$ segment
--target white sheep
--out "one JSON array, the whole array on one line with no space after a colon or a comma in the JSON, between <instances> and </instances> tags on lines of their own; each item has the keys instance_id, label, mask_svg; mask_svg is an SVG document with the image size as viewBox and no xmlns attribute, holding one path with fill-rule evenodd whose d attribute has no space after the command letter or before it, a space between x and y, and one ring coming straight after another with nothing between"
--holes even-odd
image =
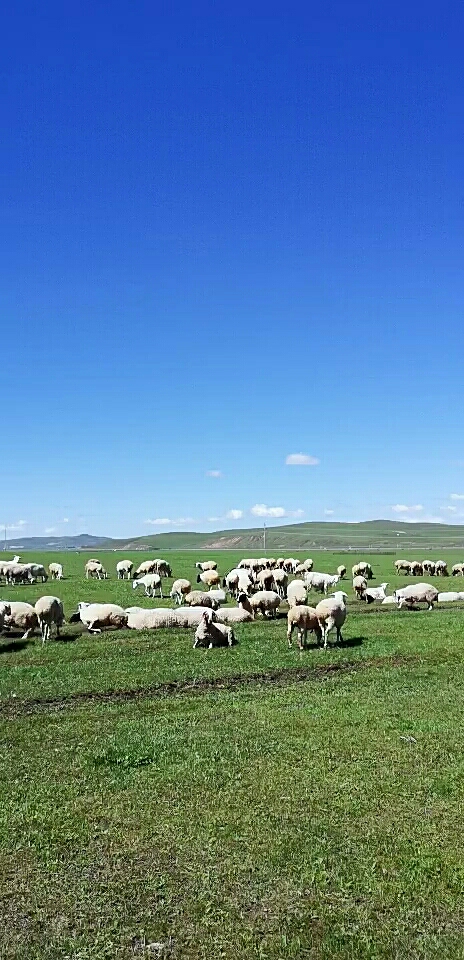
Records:
<instances>
[{"instance_id":1,"label":"white sheep","mask_svg":"<svg viewBox=\"0 0 464 960\"><path fill-rule=\"evenodd\" d=\"M209 590L209 594L219 607L219 605L225 603L227 598L225 590L221 588L212 588Z\"/></svg>"},{"instance_id":2,"label":"white sheep","mask_svg":"<svg viewBox=\"0 0 464 960\"><path fill-rule=\"evenodd\" d=\"M290 608L291 608L297 605L306 605L307 601L307 589L305 584L300 580L295 579L287 586L287 602Z\"/></svg>"},{"instance_id":3,"label":"white sheep","mask_svg":"<svg viewBox=\"0 0 464 960\"><path fill-rule=\"evenodd\" d=\"M257 572L256 581L256 585L259 590L271 590L275 587L274 575L274 571L266 568ZM282 571L284 574L285 576L285 571Z\"/></svg>"},{"instance_id":4,"label":"white sheep","mask_svg":"<svg viewBox=\"0 0 464 960\"><path fill-rule=\"evenodd\" d=\"M460 591L450 591L448 592L443 592L438 594L438 602L449 602L464 601L464 592Z\"/></svg>"},{"instance_id":5,"label":"white sheep","mask_svg":"<svg viewBox=\"0 0 464 960\"><path fill-rule=\"evenodd\" d=\"M381 601L383 606L384 605L389 605L393 604L397 605L397 603L396 598L392 595L388 596L387 596Z\"/></svg>"},{"instance_id":6,"label":"white sheep","mask_svg":"<svg viewBox=\"0 0 464 960\"><path fill-rule=\"evenodd\" d=\"M337 570L337 574L339 578L339 579L343 579L345 576L347 571L346 567L342 564L338 566Z\"/></svg>"},{"instance_id":7,"label":"white sheep","mask_svg":"<svg viewBox=\"0 0 464 960\"><path fill-rule=\"evenodd\" d=\"M116 566L117 576L118 579L125 579L130 580L132 571L134 565L132 561L128 559L123 559L118 562Z\"/></svg>"},{"instance_id":8,"label":"white sheep","mask_svg":"<svg viewBox=\"0 0 464 960\"><path fill-rule=\"evenodd\" d=\"M85 573L86 579L92 578L103 579L107 579L107 573L101 562L97 560L92 559L88 560L85 566Z\"/></svg>"},{"instance_id":9,"label":"white sheep","mask_svg":"<svg viewBox=\"0 0 464 960\"><path fill-rule=\"evenodd\" d=\"M208 570L204 572L200 572L197 576L196 581L198 583L202 582L206 587L221 586L221 581L220 576L218 572L214 570Z\"/></svg>"},{"instance_id":10,"label":"white sheep","mask_svg":"<svg viewBox=\"0 0 464 960\"><path fill-rule=\"evenodd\" d=\"M185 596L187 594L192 590L192 586L189 580L180 578L174 581L170 593L170 598L176 603L180 605L182 604Z\"/></svg>"},{"instance_id":11,"label":"white sheep","mask_svg":"<svg viewBox=\"0 0 464 960\"><path fill-rule=\"evenodd\" d=\"M4 628L4 622L5 618L11 614L11 608L9 603L5 601L0 601L0 634Z\"/></svg>"},{"instance_id":12,"label":"white sheep","mask_svg":"<svg viewBox=\"0 0 464 960\"><path fill-rule=\"evenodd\" d=\"M211 596L211 592L207 592L196 590L194 590L185 595L184 600L186 605L191 607L198 606L208 607L216 610L219 605L215 599Z\"/></svg>"},{"instance_id":13,"label":"white sheep","mask_svg":"<svg viewBox=\"0 0 464 960\"><path fill-rule=\"evenodd\" d=\"M330 575L325 573L315 572L310 572L305 575L304 581L308 588L327 594L329 589L337 584L339 580L338 575Z\"/></svg>"},{"instance_id":14,"label":"white sheep","mask_svg":"<svg viewBox=\"0 0 464 960\"><path fill-rule=\"evenodd\" d=\"M38 619L37 614L33 606L28 603L17 601L6 601L11 611L4 618L4 626L8 629L15 627L25 631L22 639L26 639L38 628Z\"/></svg>"},{"instance_id":15,"label":"white sheep","mask_svg":"<svg viewBox=\"0 0 464 960\"><path fill-rule=\"evenodd\" d=\"M50 576L52 580L63 580L63 567L61 563L53 562L55 563L50 563L48 569Z\"/></svg>"},{"instance_id":16,"label":"white sheep","mask_svg":"<svg viewBox=\"0 0 464 960\"><path fill-rule=\"evenodd\" d=\"M42 644L50 639L51 630L51 626L55 624L56 630L56 636L60 637L60 628L64 622L64 613L62 601L59 598L51 596L43 596L38 599L34 608L38 618L39 627L41 632Z\"/></svg>"},{"instance_id":17,"label":"white sheep","mask_svg":"<svg viewBox=\"0 0 464 960\"><path fill-rule=\"evenodd\" d=\"M119 629L127 627L128 615L121 607L115 604L107 603L93 603L79 602L77 605L78 611L69 618L69 622L78 622L79 620L86 626L89 633L94 634L101 633L103 627L108 627L111 629Z\"/></svg>"},{"instance_id":18,"label":"white sheep","mask_svg":"<svg viewBox=\"0 0 464 960\"><path fill-rule=\"evenodd\" d=\"M358 599L362 599L367 588L367 581L365 577L359 575L354 577L352 582L353 590L356 595Z\"/></svg>"},{"instance_id":19,"label":"white sheep","mask_svg":"<svg viewBox=\"0 0 464 960\"><path fill-rule=\"evenodd\" d=\"M292 634L294 629L297 628L297 638L298 646L300 650L304 649L308 632L314 632L319 642L322 638L322 633L317 616L315 608L305 605L298 605L290 608L287 615L287 638L289 647L292 647Z\"/></svg>"},{"instance_id":20,"label":"white sheep","mask_svg":"<svg viewBox=\"0 0 464 960\"><path fill-rule=\"evenodd\" d=\"M217 612L209 607L193 607L184 606L176 608L174 611L176 618L178 627L187 628L196 627L200 622L202 615L206 612L212 621L216 621Z\"/></svg>"},{"instance_id":21,"label":"white sheep","mask_svg":"<svg viewBox=\"0 0 464 960\"><path fill-rule=\"evenodd\" d=\"M451 572L452 576L459 576L463 577L464 575L464 563L460 563L453 565Z\"/></svg>"},{"instance_id":22,"label":"white sheep","mask_svg":"<svg viewBox=\"0 0 464 960\"><path fill-rule=\"evenodd\" d=\"M157 573L151 573L133 580L132 585L133 589L136 589L140 585L144 586L145 590L145 595L148 597L155 597L155 590L159 590L160 598L163 598L162 583L160 575Z\"/></svg>"},{"instance_id":23,"label":"white sheep","mask_svg":"<svg viewBox=\"0 0 464 960\"><path fill-rule=\"evenodd\" d=\"M352 577L354 578L355 576L362 575L368 580L373 578L373 573L371 565L367 562L361 561L352 566Z\"/></svg>"},{"instance_id":24,"label":"white sheep","mask_svg":"<svg viewBox=\"0 0 464 960\"><path fill-rule=\"evenodd\" d=\"M433 604L438 600L438 589L427 583L420 583L399 589L395 590L393 594L397 602L400 609L404 606L411 608L416 603L428 603L428 610L433 610Z\"/></svg>"},{"instance_id":25,"label":"white sheep","mask_svg":"<svg viewBox=\"0 0 464 960\"><path fill-rule=\"evenodd\" d=\"M288 581L288 575L284 570L280 569L275 569L273 572L274 586L276 591L281 597L283 599L285 598L287 589Z\"/></svg>"},{"instance_id":26,"label":"white sheep","mask_svg":"<svg viewBox=\"0 0 464 960\"><path fill-rule=\"evenodd\" d=\"M150 559L145 561L141 562L139 566L135 572L134 577L142 576L148 573L158 572L157 567L158 563L158 559Z\"/></svg>"},{"instance_id":27,"label":"white sheep","mask_svg":"<svg viewBox=\"0 0 464 960\"><path fill-rule=\"evenodd\" d=\"M281 599L277 593L273 591L259 591L250 598L250 604L254 613L261 612L263 617L269 616L274 618L281 603Z\"/></svg>"},{"instance_id":28,"label":"white sheep","mask_svg":"<svg viewBox=\"0 0 464 960\"><path fill-rule=\"evenodd\" d=\"M238 607L227 607L216 611L215 616L215 621L228 624L231 623L239 623L252 621L254 618L254 613L249 599L246 594L242 593L237 597Z\"/></svg>"},{"instance_id":29,"label":"white sheep","mask_svg":"<svg viewBox=\"0 0 464 960\"><path fill-rule=\"evenodd\" d=\"M363 594L362 599L369 603L380 601L380 602L384 600L386 596L386 589L389 583L382 583L379 587L373 588L369 588L365 589Z\"/></svg>"},{"instance_id":30,"label":"white sheep","mask_svg":"<svg viewBox=\"0 0 464 960\"><path fill-rule=\"evenodd\" d=\"M341 629L345 621L347 612L346 602L347 594L342 591L338 591L334 593L332 598L326 598L320 601L316 607L316 614L323 634L324 642L324 649L327 648L329 632L335 627L337 636L337 644L343 640L342 636Z\"/></svg>"},{"instance_id":31,"label":"white sheep","mask_svg":"<svg viewBox=\"0 0 464 960\"><path fill-rule=\"evenodd\" d=\"M231 647L236 641L232 628L222 623L213 622L209 617L207 611L202 616L199 624L196 630L193 647L195 649L201 646L205 646L209 649L220 646L227 646Z\"/></svg>"},{"instance_id":32,"label":"white sheep","mask_svg":"<svg viewBox=\"0 0 464 960\"><path fill-rule=\"evenodd\" d=\"M179 627L179 623L177 615L178 611L168 608L156 608L148 609L131 607L124 611L128 615L127 626L129 629L142 630L147 630L165 628Z\"/></svg>"},{"instance_id":33,"label":"white sheep","mask_svg":"<svg viewBox=\"0 0 464 960\"><path fill-rule=\"evenodd\" d=\"M442 560L438 560L435 564L435 572L436 576L448 577L448 570L446 562Z\"/></svg>"},{"instance_id":34,"label":"white sheep","mask_svg":"<svg viewBox=\"0 0 464 960\"><path fill-rule=\"evenodd\" d=\"M223 581L223 587L225 587L232 596L237 597L240 592L243 592L250 596L253 588L253 581L247 569L243 568L235 568L226 575Z\"/></svg>"},{"instance_id":35,"label":"white sheep","mask_svg":"<svg viewBox=\"0 0 464 960\"><path fill-rule=\"evenodd\" d=\"M195 562L195 568L203 572L210 570L217 570L217 562L213 561L205 561L201 562Z\"/></svg>"}]
</instances>

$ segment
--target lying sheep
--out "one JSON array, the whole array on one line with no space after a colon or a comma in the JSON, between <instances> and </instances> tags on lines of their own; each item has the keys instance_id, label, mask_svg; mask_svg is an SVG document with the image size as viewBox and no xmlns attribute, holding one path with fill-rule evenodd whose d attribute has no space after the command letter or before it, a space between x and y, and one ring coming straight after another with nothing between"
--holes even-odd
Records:
<instances>
[{"instance_id":1,"label":"lying sheep","mask_svg":"<svg viewBox=\"0 0 464 960\"><path fill-rule=\"evenodd\" d=\"M382 583L379 587L373 588L367 588L362 595L362 599L368 603L379 601L380 602L384 600L386 596L386 589L389 583Z\"/></svg>"},{"instance_id":2,"label":"lying sheep","mask_svg":"<svg viewBox=\"0 0 464 960\"><path fill-rule=\"evenodd\" d=\"M281 603L281 599L277 593L273 591L259 591L250 598L250 604L252 609L255 614L259 611L263 617L269 616L270 617L275 618L277 610Z\"/></svg>"},{"instance_id":3,"label":"lying sheep","mask_svg":"<svg viewBox=\"0 0 464 960\"><path fill-rule=\"evenodd\" d=\"M155 590L159 590L160 598L163 598L162 583L160 575L157 573L151 573L133 580L132 585L133 589L136 589L140 585L144 586L145 590L145 596L150 597L155 597Z\"/></svg>"},{"instance_id":4,"label":"lying sheep","mask_svg":"<svg viewBox=\"0 0 464 960\"><path fill-rule=\"evenodd\" d=\"M120 579L125 579L130 580L132 571L134 565L132 561L127 559L123 559L116 564L117 578Z\"/></svg>"},{"instance_id":5,"label":"lying sheep","mask_svg":"<svg viewBox=\"0 0 464 960\"><path fill-rule=\"evenodd\" d=\"M211 592L205 592L197 590L196 591L192 591L185 595L184 600L186 605L191 607L196 606L196 607L201 606L216 609L219 605L211 595Z\"/></svg>"},{"instance_id":6,"label":"lying sheep","mask_svg":"<svg viewBox=\"0 0 464 960\"><path fill-rule=\"evenodd\" d=\"M249 598L243 593L238 596L238 607L223 608L216 611L215 618L217 622L229 624L230 623L239 623L252 621L254 618L254 613Z\"/></svg>"},{"instance_id":7,"label":"lying sheep","mask_svg":"<svg viewBox=\"0 0 464 960\"><path fill-rule=\"evenodd\" d=\"M92 603L80 602L77 604L78 610L69 618L69 622L81 622L86 626L89 633L93 634L102 633L102 628L107 627L111 629L119 629L127 627L128 615L121 607L115 604L107 603Z\"/></svg>"},{"instance_id":8,"label":"lying sheep","mask_svg":"<svg viewBox=\"0 0 464 960\"><path fill-rule=\"evenodd\" d=\"M300 580L295 579L289 584L287 590L287 601L290 608L291 608L297 605L306 605L307 601L307 589L305 584Z\"/></svg>"},{"instance_id":9,"label":"lying sheep","mask_svg":"<svg viewBox=\"0 0 464 960\"><path fill-rule=\"evenodd\" d=\"M397 605L397 603L396 598L392 595L388 596L387 596L381 601L383 606L384 605L390 605L392 604Z\"/></svg>"},{"instance_id":10,"label":"lying sheep","mask_svg":"<svg viewBox=\"0 0 464 960\"><path fill-rule=\"evenodd\" d=\"M447 592L443 592L438 594L438 602L449 602L464 601L464 592L452 591Z\"/></svg>"},{"instance_id":11,"label":"lying sheep","mask_svg":"<svg viewBox=\"0 0 464 960\"><path fill-rule=\"evenodd\" d=\"M367 588L367 580L362 576L355 576L353 579L353 590L356 595L358 599L362 599Z\"/></svg>"},{"instance_id":12,"label":"lying sheep","mask_svg":"<svg viewBox=\"0 0 464 960\"><path fill-rule=\"evenodd\" d=\"M207 613L208 617L215 622L218 613L209 607L192 607L182 606L173 611L175 614L177 622L177 626L183 628L189 628L198 626L204 613Z\"/></svg>"},{"instance_id":13,"label":"lying sheep","mask_svg":"<svg viewBox=\"0 0 464 960\"><path fill-rule=\"evenodd\" d=\"M50 576L52 580L63 580L63 566L59 563L50 563L48 569Z\"/></svg>"},{"instance_id":14,"label":"lying sheep","mask_svg":"<svg viewBox=\"0 0 464 960\"><path fill-rule=\"evenodd\" d=\"M56 635L58 639L60 635L60 629L65 621L62 601L58 598L51 596L43 596L36 601L35 608L43 644L50 639L52 624L56 629Z\"/></svg>"},{"instance_id":15,"label":"lying sheep","mask_svg":"<svg viewBox=\"0 0 464 960\"><path fill-rule=\"evenodd\" d=\"M225 603L227 598L225 590L221 588L216 589L212 588L209 590L209 594L214 601L219 605Z\"/></svg>"},{"instance_id":16,"label":"lying sheep","mask_svg":"<svg viewBox=\"0 0 464 960\"><path fill-rule=\"evenodd\" d=\"M128 615L127 626L129 629L142 630L148 630L173 627L177 628L180 626L177 615L178 611L168 608L154 608L150 609L136 608L127 608L124 612Z\"/></svg>"},{"instance_id":17,"label":"lying sheep","mask_svg":"<svg viewBox=\"0 0 464 960\"><path fill-rule=\"evenodd\" d=\"M322 633L315 608L304 605L298 605L290 608L287 615L287 634L288 646L292 647L292 637L293 629L297 628L297 639L299 650L303 650L306 643L307 632L311 632L315 633L319 644L322 638Z\"/></svg>"},{"instance_id":18,"label":"lying sheep","mask_svg":"<svg viewBox=\"0 0 464 960\"><path fill-rule=\"evenodd\" d=\"M346 604L347 594L342 591L337 591L332 598L327 598L322 600L317 604L316 613L323 635L324 641L324 649L327 648L329 632L335 627L337 636L337 643L342 642L342 636L341 629L345 621L347 613L347 609Z\"/></svg>"},{"instance_id":19,"label":"lying sheep","mask_svg":"<svg viewBox=\"0 0 464 960\"><path fill-rule=\"evenodd\" d=\"M205 611L195 632L193 648L195 649L201 646L211 649L214 647L225 646L231 647L236 641L232 628L224 624L213 622Z\"/></svg>"},{"instance_id":20,"label":"lying sheep","mask_svg":"<svg viewBox=\"0 0 464 960\"><path fill-rule=\"evenodd\" d=\"M173 583L170 594L170 598L177 604L181 605L186 594L190 592L192 588L190 581L180 578L182 579L178 579Z\"/></svg>"},{"instance_id":21,"label":"lying sheep","mask_svg":"<svg viewBox=\"0 0 464 960\"><path fill-rule=\"evenodd\" d=\"M404 606L411 609L415 603L428 603L428 610L433 610L433 604L438 600L438 589L427 583L421 583L395 590L393 594L400 609Z\"/></svg>"},{"instance_id":22,"label":"lying sheep","mask_svg":"<svg viewBox=\"0 0 464 960\"><path fill-rule=\"evenodd\" d=\"M34 608L31 604L23 602L7 601L7 605L10 607L10 612L4 616L4 627L8 629L15 627L24 631L22 639L28 639L31 634L38 628L38 619L37 614Z\"/></svg>"}]
</instances>

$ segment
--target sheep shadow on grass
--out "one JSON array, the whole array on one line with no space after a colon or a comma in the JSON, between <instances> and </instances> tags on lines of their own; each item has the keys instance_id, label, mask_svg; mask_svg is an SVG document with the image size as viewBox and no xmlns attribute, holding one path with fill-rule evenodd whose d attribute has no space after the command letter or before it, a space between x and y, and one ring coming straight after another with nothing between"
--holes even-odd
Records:
<instances>
[{"instance_id":1,"label":"sheep shadow on grass","mask_svg":"<svg viewBox=\"0 0 464 960\"><path fill-rule=\"evenodd\" d=\"M362 636L358 637L352 637L344 639L340 642L331 641L329 637L327 649L334 648L342 649L347 648L352 648L360 646L368 639ZM306 643L304 649L309 651L323 649L323 644L317 642Z\"/></svg>"},{"instance_id":2,"label":"sheep shadow on grass","mask_svg":"<svg viewBox=\"0 0 464 960\"><path fill-rule=\"evenodd\" d=\"M7 653L20 651L29 646L34 644L33 638L22 640L22 636L15 639L10 636L8 639L0 637L0 655Z\"/></svg>"}]
</instances>

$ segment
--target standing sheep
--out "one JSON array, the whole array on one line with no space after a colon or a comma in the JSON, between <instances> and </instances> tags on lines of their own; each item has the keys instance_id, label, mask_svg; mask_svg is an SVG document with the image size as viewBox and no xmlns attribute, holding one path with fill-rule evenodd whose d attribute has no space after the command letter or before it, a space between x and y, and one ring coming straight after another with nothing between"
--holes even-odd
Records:
<instances>
[{"instance_id":1,"label":"standing sheep","mask_svg":"<svg viewBox=\"0 0 464 960\"><path fill-rule=\"evenodd\" d=\"M50 576L52 580L63 580L63 566L59 563L54 562L49 565L48 569Z\"/></svg>"},{"instance_id":2,"label":"standing sheep","mask_svg":"<svg viewBox=\"0 0 464 960\"><path fill-rule=\"evenodd\" d=\"M287 573L283 570L276 569L273 571L274 585L276 591L282 599L285 599L287 588L288 581L288 577Z\"/></svg>"},{"instance_id":3,"label":"standing sheep","mask_svg":"<svg viewBox=\"0 0 464 960\"><path fill-rule=\"evenodd\" d=\"M251 607L254 613L261 612L263 617L269 616L275 618L279 605L280 607L281 599L277 593L273 591L258 591L250 600Z\"/></svg>"},{"instance_id":4,"label":"standing sheep","mask_svg":"<svg viewBox=\"0 0 464 960\"><path fill-rule=\"evenodd\" d=\"M358 599L362 599L365 591L367 587L367 580L362 576L355 576L353 579L353 590L358 598Z\"/></svg>"},{"instance_id":5,"label":"standing sheep","mask_svg":"<svg viewBox=\"0 0 464 960\"><path fill-rule=\"evenodd\" d=\"M306 585L300 580L295 579L288 585L287 592L287 601L290 609L291 608L297 605L307 605L307 592Z\"/></svg>"},{"instance_id":6,"label":"standing sheep","mask_svg":"<svg viewBox=\"0 0 464 960\"><path fill-rule=\"evenodd\" d=\"M42 638L42 644L50 639L51 630L51 626L55 624L57 639L60 635L60 628L64 622L64 613L62 601L58 598L51 596L43 596L37 600L35 607Z\"/></svg>"},{"instance_id":7,"label":"standing sheep","mask_svg":"<svg viewBox=\"0 0 464 960\"><path fill-rule=\"evenodd\" d=\"M352 577L354 578L355 576L362 575L368 580L373 578L373 573L371 565L365 561L360 561L352 567Z\"/></svg>"},{"instance_id":8,"label":"standing sheep","mask_svg":"<svg viewBox=\"0 0 464 960\"><path fill-rule=\"evenodd\" d=\"M436 561L435 570L436 576L448 577L448 570L446 562L442 560L438 560L440 561Z\"/></svg>"},{"instance_id":9,"label":"standing sheep","mask_svg":"<svg viewBox=\"0 0 464 960\"><path fill-rule=\"evenodd\" d=\"M186 594L187 594L191 591L192 587L191 583L186 579L177 579L173 584L171 589L170 596L177 604L181 605Z\"/></svg>"},{"instance_id":10,"label":"standing sheep","mask_svg":"<svg viewBox=\"0 0 464 960\"><path fill-rule=\"evenodd\" d=\"M307 632L315 632L319 644L322 638L322 633L315 608L304 605L298 605L289 609L287 616L287 634L288 646L292 647L292 638L293 628L297 629L298 646L300 650L303 650L306 643Z\"/></svg>"},{"instance_id":11,"label":"standing sheep","mask_svg":"<svg viewBox=\"0 0 464 960\"><path fill-rule=\"evenodd\" d=\"M118 579L125 579L130 580L132 571L134 566L133 562L127 559L123 559L117 563L116 567Z\"/></svg>"},{"instance_id":12,"label":"standing sheep","mask_svg":"<svg viewBox=\"0 0 464 960\"><path fill-rule=\"evenodd\" d=\"M133 589L135 589L140 585L144 586L145 590L145 596L150 597L154 597L157 589L159 590L160 598L163 598L162 583L160 575L157 573L152 573L133 580L132 585Z\"/></svg>"},{"instance_id":13,"label":"standing sheep","mask_svg":"<svg viewBox=\"0 0 464 960\"><path fill-rule=\"evenodd\" d=\"M17 601L7 601L10 611L4 618L4 626L8 629L12 627L16 627L25 631L23 635L22 639L28 639L38 626L38 619L37 614L33 606L28 603Z\"/></svg>"},{"instance_id":14,"label":"standing sheep","mask_svg":"<svg viewBox=\"0 0 464 960\"><path fill-rule=\"evenodd\" d=\"M342 591L337 591L332 598L327 598L320 601L316 608L316 614L323 634L324 642L324 649L327 648L329 632L335 627L337 635L337 644L343 640L342 636L341 629L345 621L347 612L346 604L347 594Z\"/></svg>"},{"instance_id":15,"label":"standing sheep","mask_svg":"<svg viewBox=\"0 0 464 960\"><path fill-rule=\"evenodd\" d=\"M433 586L427 583L421 583L395 590L393 594L400 609L404 606L411 609L415 603L428 603L428 611L433 610L433 605L438 599L438 590Z\"/></svg>"},{"instance_id":16,"label":"standing sheep","mask_svg":"<svg viewBox=\"0 0 464 960\"><path fill-rule=\"evenodd\" d=\"M207 570L207 571L199 573L196 579L197 584L201 582L207 587L220 586L221 584L220 576L218 572L213 570Z\"/></svg>"}]
</instances>

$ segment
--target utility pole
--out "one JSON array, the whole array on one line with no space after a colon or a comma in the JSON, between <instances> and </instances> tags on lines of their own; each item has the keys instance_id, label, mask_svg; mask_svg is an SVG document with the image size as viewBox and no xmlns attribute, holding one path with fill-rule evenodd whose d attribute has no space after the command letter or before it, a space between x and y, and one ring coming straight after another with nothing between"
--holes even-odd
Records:
<instances>
[{"instance_id":1,"label":"utility pole","mask_svg":"<svg viewBox=\"0 0 464 960\"><path fill-rule=\"evenodd\" d=\"M265 555L266 549L266 524L264 520L263 525L263 552Z\"/></svg>"}]
</instances>

